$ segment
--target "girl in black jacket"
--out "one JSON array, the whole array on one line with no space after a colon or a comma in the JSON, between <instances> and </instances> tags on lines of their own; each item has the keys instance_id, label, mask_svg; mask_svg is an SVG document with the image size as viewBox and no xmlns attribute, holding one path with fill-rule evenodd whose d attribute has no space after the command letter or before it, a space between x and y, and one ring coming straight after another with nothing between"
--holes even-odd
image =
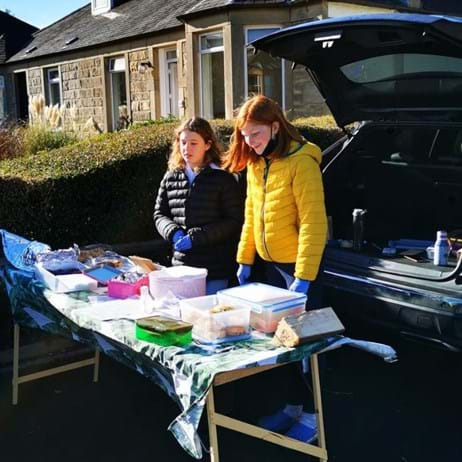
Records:
<instances>
[{"instance_id":1,"label":"girl in black jacket","mask_svg":"<svg viewBox=\"0 0 462 462\"><path fill-rule=\"evenodd\" d=\"M243 197L237 181L233 175L221 169L222 150L210 125L205 119L196 117L186 121L177 128L176 135L166 174L161 182L155 206L154 219L157 230L163 238L173 244L174 250L172 265L186 265L208 269L207 286L207 294L214 293L218 290L227 287L229 278L235 274L236 266L235 260L237 246L243 221Z\"/></svg>"}]
</instances>

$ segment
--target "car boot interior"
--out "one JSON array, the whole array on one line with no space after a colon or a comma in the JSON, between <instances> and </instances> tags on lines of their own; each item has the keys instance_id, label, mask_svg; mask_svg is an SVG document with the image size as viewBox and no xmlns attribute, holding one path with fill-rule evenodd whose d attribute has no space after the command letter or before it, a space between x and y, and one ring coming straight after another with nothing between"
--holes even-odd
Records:
<instances>
[{"instance_id":1,"label":"car boot interior","mask_svg":"<svg viewBox=\"0 0 462 462\"><path fill-rule=\"evenodd\" d=\"M324 159L324 182L327 211L332 221L332 233L326 253L324 274L327 300L339 313L348 327L349 321L343 316L366 319L398 330L408 336L451 349L462 350L462 303L460 296L462 276L453 276L460 269L454 256L447 267L434 266L431 260L415 261L402 256L403 249L398 249L398 254L390 257L383 254L383 249L390 246L390 241L409 240L433 242L439 229L447 230L450 236L462 236L462 126L425 127L421 125L398 126L371 124L362 127L333 159ZM364 245L359 252L345 246L337 247L339 240L347 243L353 240L352 211L359 208L368 210L364 217Z\"/></svg>"},{"instance_id":2,"label":"car boot interior","mask_svg":"<svg viewBox=\"0 0 462 462\"><path fill-rule=\"evenodd\" d=\"M332 163L324 171L324 182L328 215L332 217L333 236L337 239L352 239L352 212L354 208L368 209L364 218L364 239L383 248L391 240L406 238L434 241L437 230L443 229L456 234L462 222L462 127L448 127L396 126L371 124L370 127L363 127Z\"/></svg>"}]
</instances>

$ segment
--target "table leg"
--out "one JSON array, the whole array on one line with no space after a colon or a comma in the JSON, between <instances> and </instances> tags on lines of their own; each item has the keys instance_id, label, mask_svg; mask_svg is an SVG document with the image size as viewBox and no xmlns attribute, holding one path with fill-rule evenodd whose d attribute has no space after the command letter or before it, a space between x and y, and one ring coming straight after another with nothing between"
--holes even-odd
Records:
<instances>
[{"instance_id":1,"label":"table leg","mask_svg":"<svg viewBox=\"0 0 462 462\"><path fill-rule=\"evenodd\" d=\"M98 349L95 349L94 364L93 378L93 382L98 382L99 380L99 371L100 357L100 353Z\"/></svg>"},{"instance_id":2,"label":"table leg","mask_svg":"<svg viewBox=\"0 0 462 462\"><path fill-rule=\"evenodd\" d=\"M325 432L324 427L323 412L320 381L319 374L318 357L317 353L310 356L310 361L312 376L312 380L315 412L317 420L318 438L318 447L326 450ZM327 462L327 458L320 458L320 462Z\"/></svg>"},{"instance_id":3,"label":"table leg","mask_svg":"<svg viewBox=\"0 0 462 462\"><path fill-rule=\"evenodd\" d=\"M12 388L12 404L17 406L18 400L18 390L19 382L18 384L19 370L19 341L20 329L18 324L14 324L14 328L13 351L13 365Z\"/></svg>"},{"instance_id":4,"label":"table leg","mask_svg":"<svg viewBox=\"0 0 462 462\"><path fill-rule=\"evenodd\" d=\"M214 417L215 417L214 389L213 383L209 390L207 397L207 411L208 423L210 446L210 458L211 462L219 462L219 454L218 443L217 428Z\"/></svg>"}]
</instances>

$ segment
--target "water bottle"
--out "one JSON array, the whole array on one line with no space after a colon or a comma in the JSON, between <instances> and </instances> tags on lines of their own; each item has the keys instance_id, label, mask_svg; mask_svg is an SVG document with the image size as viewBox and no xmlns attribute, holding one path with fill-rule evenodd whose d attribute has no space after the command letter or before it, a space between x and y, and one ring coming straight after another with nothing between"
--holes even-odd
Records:
<instances>
[{"instance_id":1,"label":"water bottle","mask_svg":"<svg viewBox=\"0 0 462 462\"><path fill-rule=\"evenodd\" d=\"M448 258L451 247L450 243L447 236L447 232L443 230L439 230L441 231L437 231L437 238L434 245L434 254L433 261L434 265L441 266L446 266L448 262Z\"/></svg>"},{"instance_id":2,"label":"water bottle","mask_svg":"<svg viewBox=\"0 0 462 462\"><path fill-rule=\"evenodd\" d=\"M364 224L363 217L367 210L363 209L354 209L353 212L353 251L360 251L362 247L364 235Z\"/></svg>"}]
</instances>

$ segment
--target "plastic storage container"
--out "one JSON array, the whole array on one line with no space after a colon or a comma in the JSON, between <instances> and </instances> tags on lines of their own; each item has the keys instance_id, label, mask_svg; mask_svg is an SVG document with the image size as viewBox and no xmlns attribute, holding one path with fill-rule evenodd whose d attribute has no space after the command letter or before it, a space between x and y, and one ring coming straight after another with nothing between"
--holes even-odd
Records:
<instances>
[{"instance_id":1,"label":"plastic storage container","mask_svg":"<svg viewBox=\"0 0 462 462\"><path fill-rule=\"evenodd\" d=\"M137 339L142 340L164 346L169 346L173 345L182 346L189 344L192 340L192 324L160 316L150 316L152 317L143 318L136 320L135 333Z\"/></svg>"},{"instance_id":2,"label":"plastic storage container","mask_svg":"<svg viewBox=\"0 0 462 462\"><path fill-rule=\"evenodd\" d=\"M149 286L152 297L159 298L168 295L169 292L178 297L185 298L204 296L206 292L206 284L207 270L202 268L198 268L186 266L173 266L149 273Z\"/></svg>"},{"instance_id":3,"label":"plastic storage container","mask_svg":"<svg viewBox=\"0 0 462 462\"><path fill-rule=\"evenodd\" d=\"M242 340L250 337L250 308L238 302L234 301L226 307L222 306L214 312L213 310L220 302L216 295L211 295L200 297L180 300L181 317L183 321L193 324L193 337L203 343L220 343L232 341ZM218 311L231 307L232 309L222 311Z\"/></svg>"},{"instance_id":4,"label":"plastic storage container","mask_svg":"<svg viewBox=\"0 0 462 462\"><path fill-rule=\"evenodd\" d=\"M140 294L140 287L149 285L149 279L147 275L134 282L135 283L130 283L114 279L110 280L108 283L108 294L110 297L123 299Z\"/></svg>"},{"instance_id":5,"label":"plastic storage container","mask_svg":"<svg viewBox=\"0 0 462 462\"><path fill-rule=\"evenodd\" d=\"M66 293L78 291L89 291L97 289L97 281L81 273L84 266L76 262L75 265L64 268L51 270L46 268L42 263L35 263L35 277L52 291L58 293Z\"/></svg>"},{"instance_id":6,"label":"plastic storage container","mask_svg":"<svg viewBox=\"0 0 462 462\"><path fill-rule=\"evenodd\" d=\"M250 308L251 312L250 319L250 324L253 328L265 333L273 333L276 329L279 321L285 316L293 314L297 314L305 311L305 307L307 296L299 293L260 283L251 283L245 285L219 291L217 294L218 300L223 303L232 305L234 303Z\"/></svg>"}]
</instances>

